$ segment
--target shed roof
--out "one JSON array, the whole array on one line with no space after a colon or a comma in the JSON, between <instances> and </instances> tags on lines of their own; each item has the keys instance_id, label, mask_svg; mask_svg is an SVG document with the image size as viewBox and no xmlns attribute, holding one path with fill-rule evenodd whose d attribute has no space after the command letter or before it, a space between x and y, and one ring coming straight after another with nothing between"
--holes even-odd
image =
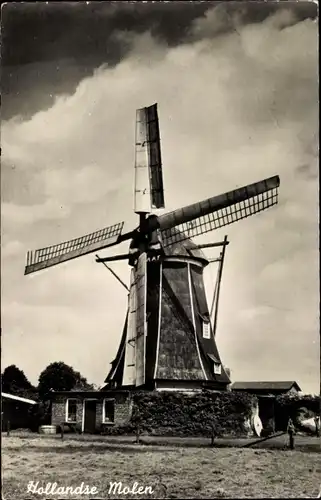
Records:
<instances>
[{"instance_id":1,"label":"shed roof","mask_svg":"<svg viewBox=\"0 0 321 500\"><path fill-rule=\"evenodd\" d=\"M38 403L36 401L18 396L3 392L1 392L2 399L3 398L11 399L13 400L22 402L33 405Z\"/></svg>"},{"instance_id":2,"label":"shed roof","mask_svg":"<svg viewBox=\"0 0 321 500\"><path fill-rule=\"evenodd\" d=\"M231 389L234 390L272 390L270 391L277 390L290 390L294 386L298 391L302 391L296 381L251 381L249 382L236 382L232 384Z\"/></svg>"},{"instance_id":3,"label":"shed roof","mask_svg":"<svg viewBox=\"0 0 321 500\"><path fill-rule=\"evenodd\" d=\"M119 388L111 389L107 388L106 390L104 385L101 390L78 390L72 391L74 390L68 391L52 391L50 394L51 399L55 399L56 396L66 396L71 399L80 397L87 398L95 398L100 399L111 394L118 394L129 395L131 391L124 389L117 389Z\"/></svg>"}]
</instances>

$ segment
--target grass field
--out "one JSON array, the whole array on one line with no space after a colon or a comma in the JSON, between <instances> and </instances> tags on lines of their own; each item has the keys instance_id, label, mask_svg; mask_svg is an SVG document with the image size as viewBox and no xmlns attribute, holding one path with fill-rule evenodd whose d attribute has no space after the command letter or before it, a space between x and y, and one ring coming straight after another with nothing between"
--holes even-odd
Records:
<instances>
[{"instance_id":1,"label":"grass field","mask_svg":"<svg viewBox=\"0 0 321 500\"><path fill-rule=\"evenodd\" d=\"M106 440L82 440L69 437L61 441L58 436L38 437L2 437L2 457L3 499L8 500L26 500L30 498L90 498L88 495L48 495L28 494L27 485L29 481L39 482L39 486L56 482L59 487L79 487L82 482L92 487L96 486L98 493L91 498L232 498L299 498L316 498L321 484L321 454L292 450L221 448L193 448L150 445L146 446L122 443L110 443ZM127 494L109 494L110 481L121 481L123 486L131 487L135 481L140 486L151 486L155 492L151 495Z\"/></svg>"}]
</instances>

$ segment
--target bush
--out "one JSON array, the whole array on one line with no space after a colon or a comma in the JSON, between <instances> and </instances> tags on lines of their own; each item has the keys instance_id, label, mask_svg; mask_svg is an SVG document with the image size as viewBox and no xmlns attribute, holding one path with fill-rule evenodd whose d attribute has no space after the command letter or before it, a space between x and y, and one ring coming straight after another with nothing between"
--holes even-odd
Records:
<instances>
[{"instance_id":1,"label":"bush","mask_svg":"<svg viewBox=\"0 0 321 500\"><path fill-rule=\"evenodd\" d=\"M293 394L285 394L276 397L275 403L276 421L277 430L286 430L289 417L291 418L296 426L300 427L300 423L298 418L300 411L304 409L308 418L313 415L319 414L320 408L320 396Z\"/></svg>"},{"instance_id":2,"label":"bush","mask_svg":"<svg viewBox=\"0 0 321 500\"><path fill-rule=\"evenodd\" d=\"M183 393L155 392L138 392L133 395L133 410L129 425L103 429L104 434L135 433L137 426L141 433L168 436L211 436L214 431L215 436L230 435L244 435L245 431L244 421L251 417L253 404L256 398L248 394L232 392L216 393L212 391L206 391L192 395L187 395Z\"/></svg>"},{"instance_id":3,"label":"bush","mask_svg":"<svg viewBox=\"0 0 321 500\"><path fill-rule=\"evenodd\" d=\"M29 418L30 422L29 429L33 432L38 432L39 427L43 425L51 425L51 417L50 404L41 402L31 407L29 413Z\"/></svg>"}]
</instances>

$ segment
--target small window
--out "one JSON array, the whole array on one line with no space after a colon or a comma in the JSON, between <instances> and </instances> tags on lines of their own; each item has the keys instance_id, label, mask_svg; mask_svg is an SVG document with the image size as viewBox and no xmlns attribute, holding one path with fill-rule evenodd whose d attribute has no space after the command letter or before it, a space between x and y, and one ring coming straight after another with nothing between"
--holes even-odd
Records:
<instances>
[{"instance_id":1,"label":"small window","mask_svg":"<svg viewBox=\"0 0 321 500\"><path fill-rule=\"evenodd\" d=\"M222 371L221 368L221 364L219 363L214 362L214 374L216 374L220 375Z\"/></svg>"},{"instance_id":2,"label":"small window","mask_svg":"<svg viewBox=\"0 0 321 500\"><path fill-rule=\"evenodd\" d=\"M69 422L76 422L77 408L77 400L75 399L67 399L66 412L66 421Z\"/></svg>"},{"instance_id":3,"label":"small window","mask_svg":"<svg viewBox=\"0 0 321 500\"><path fill-rule=\"evenodd\" d=\"M203 321L203 338L210 339L210 332L211 334L210 327L210 322L207 321Z\"/></svg>"},{"instance_id":4,"label":"small window","mask_svg":"<svg viewBox=\"0 0 321 500\"><path fill-rule=\"evenodd\" d=\"M113 399L105 399L103 405L103 423L114 423L115 405L115 400Z\"/></svg>"}]
</instances>

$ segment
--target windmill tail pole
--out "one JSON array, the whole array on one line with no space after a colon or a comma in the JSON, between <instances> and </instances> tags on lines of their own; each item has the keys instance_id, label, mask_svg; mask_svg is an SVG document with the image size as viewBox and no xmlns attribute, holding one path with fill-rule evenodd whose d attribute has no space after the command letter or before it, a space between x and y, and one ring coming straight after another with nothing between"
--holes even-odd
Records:
<instances>
[{"instance_id":1,"label":"windmill tail pole","mask_svg":"<svg viewBox=\"0 0 321 500\"><path fill-rule=\"evenodd\" d=\"M96 255L97 260L98 258L97 262L101 262L114 276L122 285L128 292L130 291L126 284L121 280L118 276L104 261L105 260L100 259L98 255Z\"/></svg>"},{"instance_id":2,"label":"windmill tail pole","mask_svg":"<svg viewBox=\"0 0 321 500\"><path fill-rule=\"evenodd\" d=\"M225 256L226 246L228 244L227 237L225 235L223 249L221 255L221 256L218 273L218 279L215 299L216 299L214 318L213 325L213 330L214 338L216 335L217 326L218 314L218 308L220 292L222 278L222 274ZM211 315L213 311L211 309Z\"/></svg>"},{"instance_id":3,"label":"windmill tail pole","mask_svg":"<svg viewBox=\"0 0 321 500\"><path fill-rule=\"evenodd\" d=\"M218 247L222 246L227 245L229 244L229 240L228 242L226 238L224 241L212 243L206 244L196 245L196 248L201 249L205 248Z\"/></svg>"},{"instance_id":4,"label":"windmill tail pole","mask_svg":"<svg viewBox=\"0 0 321 500\"><path fill-rule=\"evenodd\" d=\"M211 320L212 320L214 308L215 307L217 292L219 276L219 273L217 273L217 276L214 289L211 306L210 312L210 316ZM221 264L221 257L218 257L220 258L210 260L209 262L219 262L219 267Z\"/></svg>"},{"instance_id":5,"label":"windmill tail pole","mask_svg":"<svg viewBox=\"0 0 321 500\"><path fill-rule=\"evenodd\" d=\"M96 253L96 262L101 263L109 262L111 261L126 260L130 258L131 256L131 254L122 254L114 256L104 257L100 258Z\"/></svg>"}]
</instances>

